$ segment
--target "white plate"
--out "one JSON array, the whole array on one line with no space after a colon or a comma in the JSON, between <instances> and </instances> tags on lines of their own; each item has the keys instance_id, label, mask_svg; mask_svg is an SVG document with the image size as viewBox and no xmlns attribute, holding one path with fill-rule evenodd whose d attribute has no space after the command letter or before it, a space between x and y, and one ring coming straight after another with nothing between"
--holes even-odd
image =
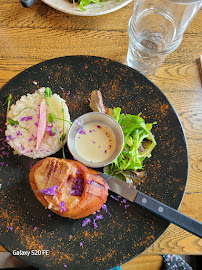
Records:
<instances>
[{"instance_id":1,"label":"white plate","mask_svg":"<svg viewBox=\"0 0 202 270\"><path fill-rule=\"evenodd\" d=\"M111 0L104 2L103 3L104 6L100 6L100 5L95 3L91 4L90 4L85 7L86 11L83 11L79 8L78 3L72 4L74 3L71 3L67 0L42 0L44 3L56 9L65 13L66 13L79 16L97 16L106 14L117 10L123 7L132 1L133 0Z\"/></svg>"}]
</instances>

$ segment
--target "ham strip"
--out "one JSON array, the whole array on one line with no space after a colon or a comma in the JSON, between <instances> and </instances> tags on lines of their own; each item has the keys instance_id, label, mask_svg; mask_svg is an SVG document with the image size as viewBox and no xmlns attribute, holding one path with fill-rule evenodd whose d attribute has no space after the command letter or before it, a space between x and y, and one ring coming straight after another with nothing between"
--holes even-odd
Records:
<instances>
[{"instance_id":1,"label":"ham strip","mask_svg":"<svg viewBox=\"0 0 202 270\"><path fill-rule=\"evenodd\" d=\"M46 103L44 98L41 102L40 107L39 120L37 130L37 134L36 151L37 151L43 139L46 129Z\"/></svg>"}]
</instances>

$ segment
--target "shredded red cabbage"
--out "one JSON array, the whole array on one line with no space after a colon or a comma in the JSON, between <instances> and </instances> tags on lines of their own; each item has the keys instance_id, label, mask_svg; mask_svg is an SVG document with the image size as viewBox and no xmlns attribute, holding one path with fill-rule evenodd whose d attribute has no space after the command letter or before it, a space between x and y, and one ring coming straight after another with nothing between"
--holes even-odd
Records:
<instances>
[{"instance_id":1,"label":"shredded red cabbage","mask_svg":"<svg viewBox=\"0 0 202 270\"><path fill-rule=\"evenodd\" d=\"M78 130L78 133L82 135L86 135L86 133L83 127L79 127L81 128Z\"/></svg>"},{"instance_id":2,"label":"shredded red cabbage","mask_svg":"<svg viewBox=\"0 0 202 270\"><path fill-rule=\"evenodd\" d=\"M26 149L25 148L22 144L21 147L22 151Z\"/></svg>"},{"instance_id":3,"label":"shredded red cabbage","mask_svg":"<svg viewBox=\"0 0 202 270\"><path fill-rule=\"evenodd\" d=\"M108 205L104 204L101 206L101 210L102 208L107 214L108 210L107 212L107 206Z\"/></svg>"},{"instance_id":4,"label":"shredded red cabbage","mask_svg":"<svg viewBox=\"0 0 202 270\"><path fill-rule=\"evenodd\" d=\"M97 219L98 220L104 219L102 218L104 217L100 214L96 216L93 220L93 227L96 228L99 226L96 224Z\"/></svg>"},{"instance_id":5,"label":"shredded red cabbage","mask_svg":"<svg viewBox=\"0 0 202 270\"><path fill-rule=\"evenodd\" d=\"M50 127L49 125L48 127L47 125L46 130L50 136L54 136L55 134L52 130L53 126L53 122ZM57 128L55 128L56 133L57 132Z\"/></svg>"},{"instance_id":6,"label":"shredded red cabbage","mask_svg":"<svg viewBox=\"0 0 202 270\"><path fill-rule=\"evenodd\" d=\"M92 220L95 221L103 219L103 217L101 214L98 215Z\"/></svg>"},{"instance_id":7,"label":"shredded red cabbage","mask_svg":"<svg viewBox=\"0 0 202 270\"><path fill-rule=\"evenodd\" d=\"M19 131L21 130L18 130L16 135L19 136L21 136L23 134Z\"/></svg>"},{"instance_id":8,"label":"shredded red cabbage","mask_svg":"<svg viewBox=\"0 0 202 270\"><path fill-rule=\"evenodd\" d=\"M73 179L73 183L74 183L72 186L72 190L70 192L71 195L78 196L82 196L83 191L84 187L84 181L82 177L77 177L79 178Z\"/></svg>"},{"instance_id":9,"label":"shredded red cabbage","mask_svg":"<svg viewBox=\"0 0 202 270\"><path fill-rule=\"evenodd\" d=\"M91 219L89 218L85 218L87 219L83 220L82 226L86 226L87 224L91 222Z\"/></svg>"},{"instance_id":10,"label":"shredded red cabbage","mask_svg":"<svg viewBox=\"0 0 202 270\"><path fill-rule=\"evenodd\" d=\"M44 189L40 192L47 195L57 195L56 189L59 187L56 185L55 186L45 189Z\"/></svg>"},{"instance_id":11,"label":"shredded red cabbage","mask_svg":"<svg viewBox=\"0 0 202 270\"><path fill-rule=\"evenodd\" d=\"M119 201L119 199L112 195L110 195L111 198L117 201Z\"/></svg>"},{"instance_id":12,"label":"shredded red cabbage","mask_svg":"<svg viewBox=\"0 0 202 270\"><path fill-rule=\"evenodd\" d=\"M9 157L10 153L5 151L4 152L3 150L2 155Z\"/></svg>"},{"instance_id":13,"label":"shredded red cabbage","mask_svg":"<svg viewBox=\"0 0 202 270\"><path fill-rule=\"evenodd\" d=\"M27 116L29 117L23 117L19 120L22 121L27 121L32 120L33 117L31 116Z\"/></svg>"},{"instance_id":14,"label":"shredded red cabbage","mask_svg":"<svg viewBox=\"0 0 202 270\"><path fill-rule=\"evenodd\" d=\"M9 135L6 137L6 141L9 142L11 140L15 139L17 138L11 135Z\"/></svg>"},{"instance_id":15,"label":"shredded red cabbage","mask_svg":"<svg viewBox=\"0 0 202 270\"><path fill-rule=\"evenodd\" d=\"M67 210L65 207L65 201L63 201L59 203L58 206L61 206L61 211L59 212L66 212Z\"/></svg>"}]
</instances>

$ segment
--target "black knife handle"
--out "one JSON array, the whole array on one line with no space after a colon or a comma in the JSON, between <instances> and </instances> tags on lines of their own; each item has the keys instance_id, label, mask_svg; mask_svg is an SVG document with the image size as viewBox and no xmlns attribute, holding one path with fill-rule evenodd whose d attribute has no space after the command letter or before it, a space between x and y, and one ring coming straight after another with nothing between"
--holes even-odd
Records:
<instances>
[{"instance_id":1,"label":"black knife handle","mask_svg":"<svg viewBox=\"0 0 202 270\"><path fill-rule=\"evenodd\" d=\"M23 6L28 8L32 6L36 0L21 0L21 3Z\"/></svg>"},{"instance_id":2,"label":"black knife handle","mask_svg":"<svg viewBox=\"0 0 202 270\"><path fill-rule=\"evenodd\" d=\"M189 217L170 207L164 204L145 194L139 191L135 199L134 203L135 203L144 208L164 219L171 223L172 223L184 229L201 238L202 238L202 223L199 222Z\"/></svg>"}]
</instances>

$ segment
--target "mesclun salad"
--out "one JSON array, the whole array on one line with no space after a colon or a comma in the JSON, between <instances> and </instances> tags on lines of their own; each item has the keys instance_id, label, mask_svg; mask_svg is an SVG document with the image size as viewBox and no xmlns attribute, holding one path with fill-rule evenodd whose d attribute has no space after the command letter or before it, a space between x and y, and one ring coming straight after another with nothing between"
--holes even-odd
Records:
<instances>
[{"instance_id":1,"label":"mesclun salad","mask_svg":"<svg viewBox=\"0 0 202 270\"><path fill-rule=\"evenodd\" d=\"M110 115L119 123L122 128L124 135L124 144L123 149L121 153L118 158L104 168L104 173L118 177L123 180L129 183L139 184L144 181L147 173L143 171L144 167L143 163L146 158L150 158L152 151L156 145L155 139L151 131L152 128L155 123L145 123L145 121L140 115L134 115L121 113L121 109L119 108L110 109L105 107L103 103L102 97L100 91L93 91L91 94L91 101L90 106L93 111L100 111L106 113Z\"/></svg>"},{"instance_id":2,"label":"mesclun salad","mask_svg":"<svg viewBox=\"0 0 202 270\"><path fill-rule=\"evenodd\" d=\"M77 3L79 4L79 8L83 11L87 10L85 8L83 8L89 4L94 3L100 4L98 5L103 6L104 6L102 2L105 2L109 0L68 0L72 3Z\"/></svg>"},{"instance_id":3,"label":"mesclun salad","mask_svg":"<svg viewBox=\"0 0 202 270\"><path fill-rule=\"evenodd\" d=\"M121 153L116 160L109 165L104 168L104 172L111 175L115 175L120 178L124 179L128 182L132 182L134 178L134 173L138 178L138 171L144 169L143 162L144 160L151 157L151 153L156 144L154 137L151 132L152 127L154 123L153 124L149 123L146 124L143 118L139 115L121 114L121 110L122 109L118 108L113 109L114 114L113 116L121 126L124 134L124 145L123 149Z\"/></svg>"}]
</instances>

